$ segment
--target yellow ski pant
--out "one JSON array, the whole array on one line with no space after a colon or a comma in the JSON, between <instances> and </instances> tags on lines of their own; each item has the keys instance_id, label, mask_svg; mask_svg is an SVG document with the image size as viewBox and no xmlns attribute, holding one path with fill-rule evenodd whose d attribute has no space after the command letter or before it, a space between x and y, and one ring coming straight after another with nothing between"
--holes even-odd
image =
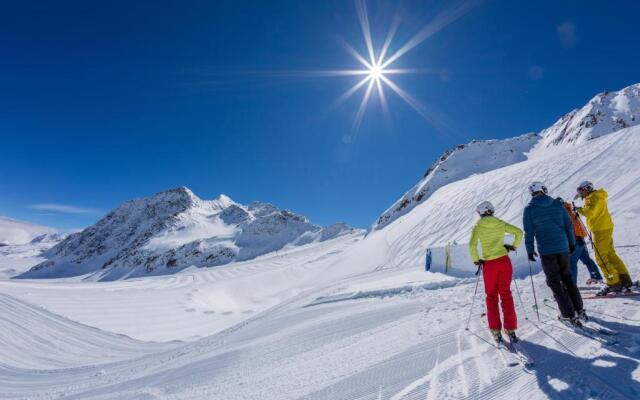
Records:
<instances>
[{"instance_id":1,"label":"yellow ski pant","mask_svg":"<svg viewBox=\"0 0 640 400\"><path fill-rule=\"evenodd\" d=\"M621 283L626 286L631 284L631 280L629 272L624 263L617 254L614 247L613 238L613 229L593 231L593 244L595 248L596 261L603 272L606 282L609 286Z\"/></svg>"}]
</instances>

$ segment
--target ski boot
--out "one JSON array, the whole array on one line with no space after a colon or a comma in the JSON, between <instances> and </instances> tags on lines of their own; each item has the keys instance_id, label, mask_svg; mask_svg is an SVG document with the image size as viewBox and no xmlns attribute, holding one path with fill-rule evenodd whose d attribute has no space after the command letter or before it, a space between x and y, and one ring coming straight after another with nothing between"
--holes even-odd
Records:
<instances>
[{"instance_id":1,"label":"ski boot","mask_svg":"<svg viewBox=\"0 0 640 400\"><path fill-rule=\"evenodd\" d=\"M558 315L558 320L562 322L563 324L573 326L571 327L578 328L582 328L583 326L581 322L578 317L576 317L566 318L560 315L559 317Z\"/></svg>"},{"instance_id":2,"label":"ski boot","mask_svg":"<svg viewBox=\"0 0 640 400\"><path fill-rule=\"evenodd\" d=\"M605 286L599 291L598 291L595 295L599 297L603 297L609 295L609 293L616 294L617 294L621 293L622 289L621 285L619 284L615 284L617 285Z\"/></svg>"},{"instance_id":3,"label":"ski boot","mask_svg":"<svg viewBox=\"0 0 640 400\"><path fill-rule=\"evenodd\" d=\"M623 288L624 293L628 293L632 292L630 288L634 285L634 283L631 279L630 275L626 274L620 274L620 284Z\"/></svg>"},{"instance_id":4,"label":"ski boot","mask_svg":"<svg viewBox=\"0 0 640 400\"><path fill-rule=\"evenodd\" d=\"M584 322L588 322L589 320L589 318L584 309L577 311L577 318L582 321Z\"/></svg>"},{"instance_id":5,"label":"ski boot","mask_svg":"<svg viewBox=\"0 0 640 400\"><path fill-rule=\"evenodd\" d=\"M498 345L500 345L504 343L504 340L500 330L491 330L491 333L494 340L497 344Z\"/></svg>"},{"instance_id":6,"label":"ski boot","mask_svg":"<svg viewBox=\"0 0 640 400\"><path fill-rule=\"evenodd\" d=\"M505 330L506 333L511 343L515 343L519 342L519 338L517 337L516 332L513 328L512 330Z\"/></svg>"}]
</instances>

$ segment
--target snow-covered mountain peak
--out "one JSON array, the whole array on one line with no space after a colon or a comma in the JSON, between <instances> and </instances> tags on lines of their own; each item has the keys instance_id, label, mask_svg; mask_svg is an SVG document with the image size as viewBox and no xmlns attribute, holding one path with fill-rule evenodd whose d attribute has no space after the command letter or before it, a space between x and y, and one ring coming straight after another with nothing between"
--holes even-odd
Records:
<instances>
[{"instance_id":1,"label":"snow-covered mountain peak","mask_svg":"<svg viewBox=\"0 0 640 400\"><path fill-rule=\"evenodd\" d=\"M577 144L632 126L640 124L640 82L614 92L605 91L595 96L582 108L576 109L563 116L550 127L541 132L542 139L533 153L552 146L568 144Z\"/></svg>"},{"instance_id":2,"label":"snow-covered mountain peak","mask_svg":"<svg viewBox=\"0 0 640 400\"><path fill-rule=\"evenodd\" d=\"M481 173L504 167L536 157L550 147L573 146L604 135L612 133L624 128L640 124L640 82L615 92L604 92L597 95L581 108L574 110L560 118L555 124L539 133L531 133L507 139L497 140L475 140L467 144L461 144L443 153L429 168L420 181L382 214L373 225L371 229L380 229L413 210L417 205L424 202L438 189L453 182Z\"/></svg>"},{"instance_id":3,"label":"snow-covered mountain peak","mask_svg":"<svg viewBox=\"0 0 640 400\"><path fill-rule=\"evenodd\" d=\"M228 196L224 194L220 194L217 198L211 201L212 202L217 204L221 209L224 208L237 204Z\"/></svg>"},{"instance_id":4,"label":"snow-covered mountain peak","mask_svg":"<svg viewBox=\"0 0 640 400\"><path fill-rule=\"evenodd\" d=\"M109 213L95 224L81 232L73 234L45 254L48 260L36 266L22 277L55 277L93 274L95 279L108 280L153 274L164 274L176 272L189 266L206 267L250 259L269 252L278 250L288 245L301 245L330 239L355 231L347 226L323 228L312 223L305 217L264 202L254 202L247 206L236 203L228 196L222 195L213 200L202 200L185 186L161 192L145 198L127 201Z\"/></svg>"},{"instance_id":5,"label":"snow-covered mountain peak","mask_svg":"<svg viewBox=\"0 0 640 400\"><path fill-rule=\"evenodd\" d=\"M499 140L474 140L467 144L460 144L442 154L427 170L420 181L381 215L373 225L372 229L379 229L389 224L401 216L410 212L414 207L428 199L439 188L457 180L463 179L477 173L485 172L512 164L517 162L526 160L526 153L539 141L540 137L537 133L529 133L514 138Z\"/></svg>"}]
</instances>

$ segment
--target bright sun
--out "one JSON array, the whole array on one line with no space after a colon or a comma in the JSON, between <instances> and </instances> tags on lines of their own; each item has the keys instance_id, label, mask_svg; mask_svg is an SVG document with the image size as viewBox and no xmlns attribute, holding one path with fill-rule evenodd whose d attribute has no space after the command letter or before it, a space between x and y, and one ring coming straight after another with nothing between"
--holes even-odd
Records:
<instances>
[{"instance_id":1,"label":"bright sun","mask_svg":"<svg viewBox=\"0 0 640 400\"><path fill-rule=\"evenodd\" d=\"M376 81L381 79L384 73L384 71L381 66L377 65L373 65L369 70L369 78Z\"/></svg>"},{"instance_id":2,"label":"bright sun","mask_svg":"<svg viewBox=\"0 0 640 400\"><path fill-rule=\"evenodd\" d=\"M399 18L394 18L381 47L375 49L372 37L366 5L366 0L355 0L356 9L367 51L361 54L345 42L345 48L361 65L361 69L337 70L329 71L330 76L350 75L363 76L339 98L338 102L344 101L362 89L364 89L364 93L355 117L354 127L357 132L368 104L373 94L377 95L384 112L389 117L389 112L385 92L386 87L397 95L422 116L428 120L432 120L432 112L411 95L396 84L392 79L392 75L420 73L422 70L407 68L398 68L393 65L405 54L446 26L466 13L476 3L472 0L462 0L455 2L447 9L441 12L403 45L391 53L392 42L400 24Z\"/></svg>"}]
</instances>

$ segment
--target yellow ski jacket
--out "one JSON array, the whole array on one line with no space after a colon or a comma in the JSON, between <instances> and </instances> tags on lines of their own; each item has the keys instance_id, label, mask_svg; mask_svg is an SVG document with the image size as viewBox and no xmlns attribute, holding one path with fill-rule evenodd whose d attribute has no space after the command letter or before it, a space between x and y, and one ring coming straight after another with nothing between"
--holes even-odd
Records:
<instances>
[{"instance_id":1,"label":"yellow ski jacket","mask_svg":"<svg viewBox=\"0 0 640 400\"><path fill-rule=\"evenodd\" d=\"M474 227L472 233L469 248L473 262L477 262L480 258L478 254L477 245L479 240L482 248L482 260L492 260L497 259L508 254L504 246L504 238L505 234L512 234L515 238L513 244L514 247L518 247L522 240L523 234L522 230L495 217L491 216L481 217Z\"/></svg>"},{"instance_id":2,"label":"yellow ski jacket","mask_svg":"<svg viewBox=\"0 0 640 400\"><path fill-rule=\"evenodd\" d=\"M590 231L599 231L613 229L614 225L608 209L607 202L608 193L603 189L599 189L592 192L585 198L583 207L578 208L578 212L586 217L587 221L587 225Z\"/></svg>"}]
</instances>

